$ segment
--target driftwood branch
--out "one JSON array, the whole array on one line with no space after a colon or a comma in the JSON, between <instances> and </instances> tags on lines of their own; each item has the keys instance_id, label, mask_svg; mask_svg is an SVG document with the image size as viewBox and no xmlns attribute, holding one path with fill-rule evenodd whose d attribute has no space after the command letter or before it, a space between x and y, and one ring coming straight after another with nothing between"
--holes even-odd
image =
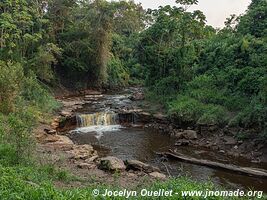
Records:
<instances>
[{"instance_id":1,"label":"driftwood branch","mask_svg":"<svg viewBox=\"0 0 267 200\"><path fill-rule=\"evenodd\" d=\"M228 164L224 164L216 162L188 157L184 155L180 154L178 154L170 150L169 152L159 153L157 153L168 157L180 160L184 162L190 163L198 165L210 167L210 168L221 169L225 170L239 173L245 175L257 177L262 178L267 178L267 171L262 169L253 168L245 167L241 167L233 165Z\"/></svg>"}]
</instances>

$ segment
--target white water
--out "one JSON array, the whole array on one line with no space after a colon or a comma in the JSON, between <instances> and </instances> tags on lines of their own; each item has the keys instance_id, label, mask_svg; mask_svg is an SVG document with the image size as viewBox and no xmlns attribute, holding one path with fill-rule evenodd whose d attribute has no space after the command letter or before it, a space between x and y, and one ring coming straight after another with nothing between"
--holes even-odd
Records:
<instances>
[{"instance_id":1,"label":"white water","mask_svg":"<svg viewBox=\"0 0 267 200\"><path fill-rule=\"evenodd\" d=\"M118 131L123 127L120 125L97 125L95 126L83 127L75 129L74 131L76 132L85 133L96 133L95 137L98 139L99 139L103 136L104 132L109 132Z\"/></svg>"}]
</instances>

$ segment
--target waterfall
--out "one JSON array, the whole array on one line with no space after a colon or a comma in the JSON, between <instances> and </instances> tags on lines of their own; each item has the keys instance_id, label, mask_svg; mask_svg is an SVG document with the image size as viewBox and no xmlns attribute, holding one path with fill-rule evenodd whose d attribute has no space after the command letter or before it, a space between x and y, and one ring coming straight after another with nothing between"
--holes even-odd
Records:
<instances>
[{"instance_id":1,"label":"waterfall","mask_svg":"<svg viewBox=\"0 0 267 200\"><path fill-rule=\"evenodd\" d=\"M116 125L118 120L118 114L110 112L99 112L97 113L89 114L85 114L77 115L77 122L79 127L84 127L97 126L101 126Z\"/></svg>"}]
</instances>

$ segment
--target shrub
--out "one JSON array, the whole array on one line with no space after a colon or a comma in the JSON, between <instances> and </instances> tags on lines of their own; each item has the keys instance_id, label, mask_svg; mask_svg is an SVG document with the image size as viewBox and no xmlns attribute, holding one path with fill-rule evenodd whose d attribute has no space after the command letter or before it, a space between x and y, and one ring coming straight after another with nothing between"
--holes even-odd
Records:
<instances>
[{"instance_id":1,"label":"shrub","mask_svg":"<svg viewBox=\"0 0 267 200\"><path fill-rule=\"evenodd\" d=\"M4 142L11 145L15 152L15 156L13 158L16 164L17 163L28 162L30 158L32 148L34 147L34 140L32 134L32 130L35 123L35 119L33 114L27 110L23 109L18 112L9 114L6 121L7 123L7 129L4 135Z\"/></svg>"},{"instance_id":2,"label":"shrub","mask_svg":"<svg viewBox=\"0 0 267 200\"><path fill-rule=\"evenodd\" d=\"M229 115L227 111L224 107L216 105L208 104L204 106L203 112L201 116L198 120L198 123L205 124L212 124L225 125L228 119L228 115Z\"/></svg>"},{"instance_id":3,"label":"shrub","mask_svg":"<svg viewBox=\"0 0 267 200\"><path fill-rule=\"evenodd\" d=\"M121 60L117 58L113 57L112 57L109 62L108 65L108 75L109 73L108 80L108 85L111 87L121 86L125 86L128 84L129 80L129 74L125 68Z\"/></svg>"},{"instance_id":4,"label":"shrub","mask_svg":"<svg viewBox=\"0 0 267 200\"><path fill-rule=\"evenodd\" d=\"M203 104L196 100L187 96L178 96L176 100L172 101L169 105L168 113L173 116L179 119L180 121L185 122L195 122L200 118L204 108Z\"/></svg>"},{"instance_id":5,"label":"shrub","mask_svg":"<svg viewBox=\"0 0 267 200\"><path fill-rule=\"evenodd\" d=\"M18 98L23 81L23 71L22 66L18 63L6 62L0 61L0 108L0 112L7 114L13 111L14 111L15 103L17 96Z\"/></svg>"},{"instance_id":6,"label":"shrub","mask_svg":"<svg viewBox=\"0 0 267 200\"><path fill-rule=\"evenodd\" d=\"M258 100L258 98L254 98L251 102L251 103L247 105L244 109L239 112L237 116L233 119L231 123L232 125L236 124L240 126L243 126L248 128L255 127L258 129L264 130L265 125L266 127L267 116L266 118L267 109L266 105L265 105Z\"/></svg>"},{"instance_id":7,"label":"shrub","mask_svg":"<svg viewBox=\"0 0 267 200\"><path fill-rule=\"evenodd\" d=\"M55 99L52 96L41 84L34 75L30 75L32 76L25 78L25 80L23 84L22 94L22 99L24 100L33 106L42 111L45 113L51 112L54 108L55 109L59 107L59 105Z\"/></svg>"}]
</instances>

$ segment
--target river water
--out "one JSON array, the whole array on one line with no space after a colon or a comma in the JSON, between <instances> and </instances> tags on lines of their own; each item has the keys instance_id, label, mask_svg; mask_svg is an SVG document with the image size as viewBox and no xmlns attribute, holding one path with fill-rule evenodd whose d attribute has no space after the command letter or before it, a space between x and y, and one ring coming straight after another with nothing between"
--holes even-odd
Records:
<instances>
[{"instance_id":1,"label":"river water","mask_svg":"<svg viewBox=\"0 0 267 200\"><path fill-rule=\"evenodd\" d=\"M79 144L92 144L99 153L100 156L112 155L120 158L124 160L131 159L135 159L157 166L168 175L175 176L186 175L190 177L194 180L201 180L205 181L209 180L230 189L247 189L260 190L267 193L267 179L255 178L237 174L222 170L211 169L207 167L190 164L173 160L162 160L162 157L158 156L155 152L163 152L174 148L174 139L164 134L142 128L131 122L133 126L129 127L125 127L119 124L119 119L115 112L122 108L132 109L132 103L129 99L127 94L120 94L118 95L90 96L85 96L88 103L81 109L77 111L77 119L79 126L74 130L70 131L72 140ZM212 151L186 146L188 147L179 147L177 150L178 152L195 158L211 160L229 164L233 164L246 167L251 167L266 168L266 163L260 164L255 164L245 160L239 159L233 159Z\"/></svg>"}]
</instances>

